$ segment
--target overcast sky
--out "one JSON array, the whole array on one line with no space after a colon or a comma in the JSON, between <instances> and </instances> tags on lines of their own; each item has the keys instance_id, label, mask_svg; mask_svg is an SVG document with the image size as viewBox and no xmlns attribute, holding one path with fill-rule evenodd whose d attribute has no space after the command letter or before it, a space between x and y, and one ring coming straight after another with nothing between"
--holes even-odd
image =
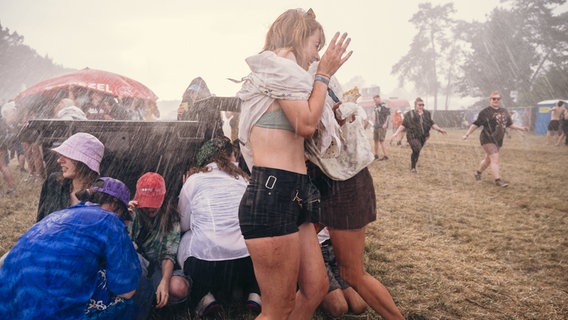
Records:
<instances>
[{"instance_id":1,"label":"overcast sky","mask_svg":"<svg viewBox=\"0 0 568 320\"><path fill-rule=\"evenodd\" d=\"M261 51L268 28L278 15L289 8L313 8L317 18L322 24L329 40L335 31L348 32L352 40L351 48L355 53L337 74L340 81L344 83L357 76L363 77L366 85L380 85L384 96L396 88L399 81L390 74L392 66L407 52L412 38L417 33L409 20L418 9L419 0L380 1L376 0L361 1L329 0L314 1L226 0L213 0L200 2L189 0L99 0L95 1L73 0L0 0L0 24L24 36L24 43L34 49L41 55L48 55L56 63L71 68L81 69L86 67L114 72L133 78L145 84L163 100L180 100L183 92L193 78L199 75L205 79L213 93L219 96L233 96L240 87L225 78L240 78L249 72L244 58ZM458 19L483 21L493 8L500 5L499 0L455 0L454 5ZM433 5L444 4L450 1L432 0Z\"/></svg>"}]
</instances>

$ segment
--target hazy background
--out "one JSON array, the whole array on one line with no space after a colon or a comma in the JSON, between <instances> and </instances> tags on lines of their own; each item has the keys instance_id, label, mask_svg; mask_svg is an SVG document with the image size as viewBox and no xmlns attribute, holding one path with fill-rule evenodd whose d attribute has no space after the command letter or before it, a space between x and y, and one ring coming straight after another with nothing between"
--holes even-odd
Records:
<instances>
[{"instance_id":1,"label":"hazy background","mask_svg":"<svg viewBox=\"0 0 568 320\"><path fill-rule=\"evenodd\" d=\"M398 80L390 74L393 65L408 51L411 39L417 32L409 20L418 9L419 0L389 1L261 1L257 0L239 1L207 1L201 2L182 0L149 1L133 0L114 1L108 0L91 1L73 0L0 0L0 24L24 36L24 44L33 48L41 55L46 55L65 67L81 69L86 67L110 71L134 78L148 86L163 100L179 99L190 81L197 76L204 77L213 93L219 96L232 96L240 87L225 78L239 78L249 73L245 58L260 51L264 42L264 37L270 25L280 13L289 8L313 8L329 40L335 31L348 32L352 40L351 48L355 52L337 75L342 83L361 76L365 86L380 85L384 96L399 95L405 92L411 97L422 95L410 86L398 91ZM492 8L501 5L499 0L455 0L456 19L483 21ZM431 0L432 5L444 4L451 1Z\"/></svg>"}]
</instances>

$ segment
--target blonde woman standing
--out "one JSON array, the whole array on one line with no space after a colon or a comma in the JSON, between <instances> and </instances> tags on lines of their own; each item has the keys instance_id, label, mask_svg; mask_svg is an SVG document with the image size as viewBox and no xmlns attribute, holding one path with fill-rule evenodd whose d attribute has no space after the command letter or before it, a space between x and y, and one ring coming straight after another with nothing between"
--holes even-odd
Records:
<instances>
[{"instance_id":1,"label":"blonde woman standing","mask_svg":"<svg viewBox=\"0 0 568 320\"><path fill-rule=\"evenodd\" d=\"M320 61L319 51L324 47L325 39L322 27L316 20L312 10L291 9L280 15L269 29L263 51L246 59L251 70L238 94L242 101L239 128L239 138L243 155L251 172L251 178L240 204L239 213L240 227L252 259L262 298L262 312L257 319L310 319L327 291L328 284L325 269L313 223L319 220L319 194L308 178L304 152L304 139L312 136L320 120L330 78L350 56L351 52L345 53L350 42L346 34L336 33ZM320 62L315 77L307 71L310 65L316 61Z\"/></svg>"}]
</instances>

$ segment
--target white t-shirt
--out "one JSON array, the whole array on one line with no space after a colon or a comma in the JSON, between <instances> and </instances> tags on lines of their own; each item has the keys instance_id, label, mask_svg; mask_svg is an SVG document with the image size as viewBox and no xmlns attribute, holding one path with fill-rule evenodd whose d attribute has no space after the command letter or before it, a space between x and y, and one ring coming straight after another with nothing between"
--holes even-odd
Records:
<instances>
[{"instance_id":1,"label":"white t-shirt","mask_svg":"<svg viewBox=\"0 0 568 320\"><path fill-rule=\"evenodd\" d=\"M241 177L237 179L218 169L216 162L206 165L213 170L206 173L197 173L190 176L182 188L179 197L178 207L180 215L180 227L183 234L178 251L178 262L182 265L188 257L192 256L202 260L213 261L231 260L249 256L239 225L238 212L240 202L247 186L245 179Z\"/></svg>"}]
</instances>

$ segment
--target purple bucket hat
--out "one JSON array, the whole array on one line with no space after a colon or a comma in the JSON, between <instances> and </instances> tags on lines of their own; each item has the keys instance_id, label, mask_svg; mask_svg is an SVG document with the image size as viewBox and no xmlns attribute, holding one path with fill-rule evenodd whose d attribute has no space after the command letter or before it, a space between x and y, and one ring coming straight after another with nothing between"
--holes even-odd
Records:
<instances>
[{"instance_id":1,"label":"purple bucket hat","mask_svg":"<svg viewBox=\"0 0 568 320\"><path fill-rule=\"evenodd\" d=\"M100 174L100 163L104 154L104 146L101 141L91 134L80 132L71 136L60 145L52 150L70 159L83 163L98 174Z\"/></svg>"},{"instance_id":2,"label":"purple bucket hat","mask_svg":"<svg viewBox=\"0 0 568 320\"><path fill-rule=\"evenodd\" d=\"M130 192L127 186L121 181L113 178L107 177L102 177L97 179L91 188L92 189L112 196L118 199L127 207L130 200ZM100 184L97 183L101 181L104 183L102 187L99 187Z\"/></svg>"}]
</instances>

